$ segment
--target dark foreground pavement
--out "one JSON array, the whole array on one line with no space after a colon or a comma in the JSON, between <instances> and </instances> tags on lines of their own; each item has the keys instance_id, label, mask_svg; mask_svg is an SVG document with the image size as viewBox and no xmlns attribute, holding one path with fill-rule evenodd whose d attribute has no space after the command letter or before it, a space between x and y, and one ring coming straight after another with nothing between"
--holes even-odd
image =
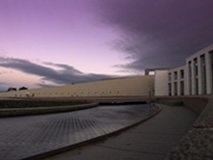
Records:
<instances>
[{"instance_id":1,"label":"dark foreground pavement","mask_svg":"<svg viewBox=\"0 0 213 160\"><path fill-rule=\"evenodd\" d=\"M68 147L76 145L83 142L87 141L110 134L139 122L146 119L150 116L149 111L149 106L145 104L140 104L136 105L130 105L102 106L94 108L72 112L60 113L56 114L40 115L33 116L15 117L0 118L0 160L17 160L35 157L41 155Z\"/></svg>"},{"instance_id":2,"label":"dark foreground pavement","mask_svg":"<svg viewBox=\"0 0 213 160\"><path fill-rule=\"evenodd\" d=\"M169 107L161 104L162 111L157 115L151 119L135 127L123 132L119 135L112 137L94 144L92 144L63 153L47 158L42 160L84 160L88 159L95 160L163 160L171 149L176 146L176 145L192 126L197 117L194 113L187 109L182 107Z\"/></svg>"}]
</instances>

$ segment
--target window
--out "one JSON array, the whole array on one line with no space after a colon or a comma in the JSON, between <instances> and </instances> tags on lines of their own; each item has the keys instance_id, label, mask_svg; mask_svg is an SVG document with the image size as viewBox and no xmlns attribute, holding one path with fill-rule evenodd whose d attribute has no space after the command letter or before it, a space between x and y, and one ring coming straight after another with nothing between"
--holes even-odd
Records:
<instances>
[{"instance_id":1,"label":"window","mask_svg":"<svg viewBox=\"0 0 213 160\"><path fill-rule=\"evenodd\" d=\"M184 70L182 70L184 69L180 70L180 78L183 79L184 77Z\"/></svg>"},{"instance_id":2,"label":"window","mask_svg":"<svg viewBox=\"0 0 213 160\"><path fill-rule=\"evenodd\" d=\"M213 50L212 50L208 52L211 53L209 54L213 53Z\"/></svg>"},{"instance_id":3,"label":"window","mask_svg":"<svg viewBox=\"0 0 213 160\"><path fill-rule=\"evenodd\" d=\"M191 61L188 62L189 76L189 93L191 96L192 92L192 81L191 83L192 79L192 75L191 66Z\"/></svg>"},{"instance_id":4,"label":"window","mask_svg":"<svg viewBox=\"0 0 213 160\"><path fill-rule=\"evenodd\" d=\"M205 65L205 54L204 54L200 56L201 61L201 65Z\"/></svg>"},{"instance_id":5,"label":"window","mask_svg":"<svg viewBox=\"0 0 213 160\"><path fill-rule=\"evenodd\" d=\"M194 66L195 76L199 75L198 74L198 63L197 58L194 58Z\"/></svg>"},{"instance_id":6,"label":"window","mask_svg":"<svg viewBox=\"0 0 213 160\"><path fill-rule=\"evenodd\" d=\"M211 67L210 71L213 76L213 50L212 50L210 52L209 50L209 55L210 61L209 59L211 66ZM211 77L211 81L213 84L213 77ZM212 88L211 87L210 92L212 92ZM206 73L208 73L207 70ZM208 87L208 86L207 85L207 87Z\"/></svg>"},{"instance_id":7,"label":"window","mask_svg":"<svg viewBox=\"0 0 213 160\"><path fill-rule=\"evenodd\" d=\"M171 74L171 73L168 73L168 80L171 81L171 77L172 79Z\"/></svg>"},{"instance_id":8,"label":"window","mask_svg":"<svg viewBox=\"0 0 213 160\"><path fill-rule=\"evenodd\" d=\"M155 71L150 71L149 70L148 75L155 75Z\"/></svg>"},{"instance_id":9,"label":"window","mask_svg":"<svg viewBox=\"0 0 213 160\"><path fill-rule=\"evenodd\" d=\"M198 95L198 88L199 90L198 82L198 78L196 78L195 83L195 94Z\"/></svg>"},{"instance_id":10,"label":"window","mask_svg":"<svg viewBox=\"0 0 213 160\"><path fill-rule=\"evenodd\" d=\"M205 63L206 59L205 58L205 54L204 54L200 56L201 62L201 67L200 65L201 71L201 76L202 88L201 92L202 94L206 94L206 82L207 84L206 79L206 67Z\"/></svg>"},{"instance_id":11,"label":"window","mask_svg":"<svg viewBox=\"0 0 213 160\"><path fill-rule=\"evenodd\" d=\"M174 74L174 79L177 80L177 71L175 71Z\"/></svg>"},{"instance_id":12,"label":"window","mask_svg":"<svg viewBox=\"0 0 213 160\"><path fill-rule=\"evenodd\" d=\"M177 96L177 82L174 82L174 95Z\"/></svg>"},{"instance_id":13,"label":"window","mask_svg":"<svg viewBox=\"0 0 213 160\"><path fill-rule=\"evenodd\" d=\"M168 86L169 92L169 96L173 95L172 94L171 82L170 84L169 82Z\"/></svg>"},{"instance_id":14,"label":"window","mask_svg":"<svg viewBox=\"0 0 213 160\"><path fill-rule=\"evenodd\" d=\"M181 81L180 84L180 94L183 95L184 95L184 81Z\"/></svg>"}]
</instances>

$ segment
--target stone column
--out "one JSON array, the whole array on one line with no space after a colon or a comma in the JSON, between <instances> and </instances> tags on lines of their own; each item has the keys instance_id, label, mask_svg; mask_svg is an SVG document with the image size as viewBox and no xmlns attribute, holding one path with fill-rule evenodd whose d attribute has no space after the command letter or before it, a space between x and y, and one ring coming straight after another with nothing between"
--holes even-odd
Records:
<instances>
[{"instance_id":1,"label":"stone column","mask_svg":"<svg viewBox=\"0 0 213 160\"><path fill-rule=\"evenodd\" d=\"M192 60L191 63L191 83L192 91L192 95L195 95L195 73L194 60Z\"/></svg>"},{"instance_id":2,"label":"stone column","mask_svg":"<svg viewBox=\"0 0 213 160\"><path fill-rule=\"evenodd\" d=\"M175 72L171 71L171 82L170 80L171 84L171 95L174 96L174 73Z\"/></svg>"},{"instance_id":3,"label":"stone column","mask_svg":"<svg viewBox=\"0 0 213 160\"><path fill-rule=\"evenodd\" d=\"M206 61L206 84L207 82L206 86L207 94L212 94L212 65L210 53L205 53Z\"/></svg>"},{"instance_id":4,"label":"stone column","mask_svg":"<svg viewBox=\"0 0 213 160\"><path fill-rule=\"evenodd\" d=\"M203 87L202 82L203 84L202 71L203 73L202 68L201 60L200 56L197 57L198 61L198 94L201 95L203 94Z\"/></svg>"},{"instance_id":5,"label":"stone column","mask_svg":"<svg viewBox=\"0 0 213 160\"><path fill-rule=\"evenodd\" d=\"M177 72L177 95L181 95L180 90L180 69L178 69Z\"/></svg>"},{"instance_id":6,"label":"stone column","mask_svg":"<svg viewBox=\"0 0 213 160\"><path fill-rule=\"evenodd\" d=\"M184 72L184 91L185 95L189 95L189 84L190 86L189 79L189 65L188 61L187 61Z\"/></svg>"}]
</instances>

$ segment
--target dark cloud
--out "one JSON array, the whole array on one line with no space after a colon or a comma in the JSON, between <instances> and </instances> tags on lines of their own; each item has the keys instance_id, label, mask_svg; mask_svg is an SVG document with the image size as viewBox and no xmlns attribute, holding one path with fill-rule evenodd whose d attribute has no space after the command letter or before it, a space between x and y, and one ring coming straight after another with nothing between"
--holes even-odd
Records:
<instances>
[{"instance_id":1,"label":"dark cloud","mask_svg":"<svg viewBox=\"0 0 213 160\"><path fill-rule=\"evenodd\" d=\"M37 83L36 85L42 88L54 87L54 85L50 85L42 83Z\"/></svg>"},{"instance_id":2,"label":"dark cloud","mask_svg":"<svg viewBox=\"0 0 213 160\"><path fill-rule=\"evenodd\" d=\"M27 60L14 58L10 58L0 57L0 67L10 68L13 69L24 72L24 73L36 75L41 77L41 81L45 81L45 80L53 82L59 84L65 84L78 83L82 82L98 80L107 78L111 78L113 77L109 75L99 74L86 74L78 70L71 66L63 64L57 64L49 62L47 62L43 63L46 65L58 67L60 68L59 70L48 67L31 62ZM40 86L47 86L46 84L40 83L42 84L37 84Z\"/></svg>"},{"instance_id":3,"label":"dark cloud","mask_svg":"<svg viewBox=\"0 0 213 160\"><path fill-rule=\"evenodd\" d=\"M186 57L203 48L213 43L213 34L212 30L213 26L213 12L212 8L213 4L212 0L169 0L108 0L99 2L99 11L101 20L103 23L111 26L123 33L122 38L118 42L114 44L114 48L124 51L132 61L132 62L127 65L123 65L122 67L130 68L138 70L148 67L159 67L174 66L183 64Z\"/></svg>"}]
</instances>

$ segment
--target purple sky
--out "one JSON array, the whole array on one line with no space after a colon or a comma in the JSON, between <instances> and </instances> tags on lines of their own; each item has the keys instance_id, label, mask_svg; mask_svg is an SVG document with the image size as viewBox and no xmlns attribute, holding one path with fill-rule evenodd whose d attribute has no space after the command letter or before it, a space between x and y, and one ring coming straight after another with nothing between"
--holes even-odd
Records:
<instances>
[{"instance_id":1,"label":"purple sky","mask_svg":"<svg viewBox=\"0 0 213 160\"><path fill-rule=\"evenodd\" d=\"M0 0L0 7L0 90L4 90L11 86L18 87L24 85L30 88L52 85L57 85L95 80L115 76L123 76L137 74L141 74L144 68L174 66L183 64L185 58L200 49L207 46L213 42L213 19L212 0L190 0L186 1L182 0L148 0L46 0Z\"/></svg>"}]
</instances>

